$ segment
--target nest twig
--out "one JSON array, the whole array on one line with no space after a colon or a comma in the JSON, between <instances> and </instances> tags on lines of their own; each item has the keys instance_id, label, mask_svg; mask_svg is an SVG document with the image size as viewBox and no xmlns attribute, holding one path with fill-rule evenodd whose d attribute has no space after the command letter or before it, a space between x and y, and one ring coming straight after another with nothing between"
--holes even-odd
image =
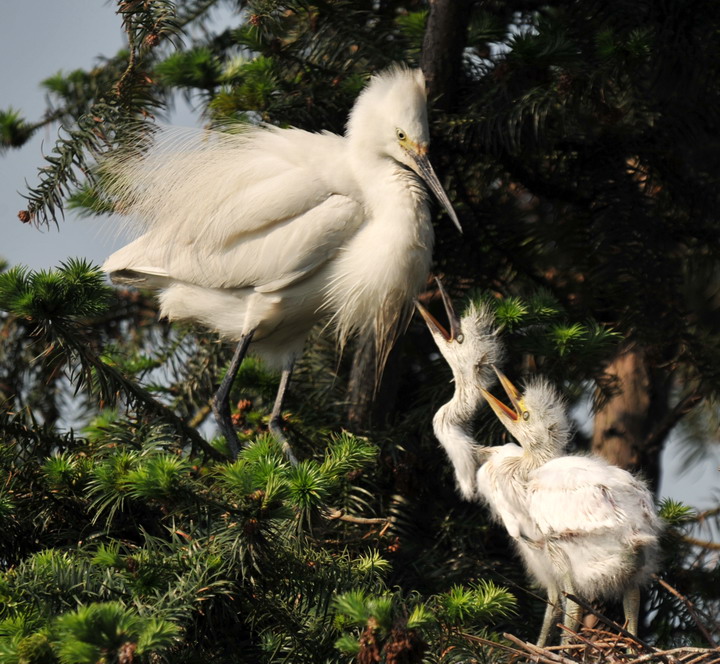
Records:
<instances>
[{"instance_id":1,"label":"nest twig","mask_svg":"<svg viewBox=\"0 0 720 664\"><path fill-rule=\"evenodd\" d=\"M665 650L643 645L633 637L629 637L603 630L586 628L581 635L577 635L581 642L564 646L540 647L522 640L510 634L503 635L516 646L516 651L522 649L527 655L514 658L515 662L528 661L543 664L588 664L592 663L605 664L720 664L720 648L679 647ZM647 648L649 651L638 654Z\"/></svg>"},{"instance_id":2,"label":"nest twig","mask_svg":"<svg viewBox=\"0 0 720 664\"><path fill-rule=\"evenodd\" d=\"M482 639L483 645L508 653L508 664L518 664L526 661L541 664L720 664L720 649L708 630L703 627L697 614L693 613L694 619L712 647L706 648L686 646L665 649L657 648L645 642L599 612L581 598L568 594L568 598L596 617L604 626L600 628L583 628L580 633L573 632L560 624L560 628L570 633L574 642L560 646L540 647L507 633L503 635L514 647ZM663 587L691 607L690 601L665 582L660 582Z\"/></svg>"}]
</instances>

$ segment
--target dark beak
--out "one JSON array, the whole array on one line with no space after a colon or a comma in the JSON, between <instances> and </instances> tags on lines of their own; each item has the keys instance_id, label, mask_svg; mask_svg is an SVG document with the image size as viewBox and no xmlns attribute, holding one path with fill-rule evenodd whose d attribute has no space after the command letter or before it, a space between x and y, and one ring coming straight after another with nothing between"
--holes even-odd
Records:
<instances>
[{"instance_id":1,"label":"dark beak","mask_svg":"<svg viewBox=\"0 0 720 664\"><path fill-rule=\"evenodd\" d=\"M493 366L498 378L508 397L512 405L511 409L494 396L485 390L480 390L494 412L501 420L505 417L515 421L519 420L522 412L524 409L522 402L522 396L520 392L506 376L499 370Z\"/></svg>"},{"instance_id":2,"label":"dark beak","mask_svg":"<svg viewBox=\"0 0 720 664\"><path fill-rule=\"evenodd\" d=\"M463 339L460 320L456 314L451 301L440 280L436 278L436 282L440 293L448 320L449 331L420 303L416 299L415 304L417 309L424 319L429 328L432 333L441 335L446 342L457 341L461 343Z\"/></svg>"},{"instance_id":3,"label":"dark beak","mask_svg":"<svg viewBox=\"0 0 720 664\"><path fill-rule=\"evenodd\" d=\"M431 165L428 157L425 152L411 153L417 167L417 171L442 205L446 210L457 229L462 233L463 231L456 214L448 198Z\"/></svg>"}]
</instances>

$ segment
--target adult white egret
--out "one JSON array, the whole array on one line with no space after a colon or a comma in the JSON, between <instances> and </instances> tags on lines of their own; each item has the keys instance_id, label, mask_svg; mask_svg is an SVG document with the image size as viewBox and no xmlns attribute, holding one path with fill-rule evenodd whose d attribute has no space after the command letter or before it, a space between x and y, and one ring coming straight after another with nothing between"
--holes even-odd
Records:
<instances>
[{"instance_id":1,"label":"adult white egret","mask_svg":"<svg viewBox=\"0 0 720 664\"><path fill-rule=\"evenodd\" d=\"M103 266L115 282L158 289L162 314L172 319L192 319L240 343L212 404L215 416L233 454L238 453L228 400L231 384L248 349L283 372L269 425L291 456L281 429L281 407L291 372L311 327L323 317L332 320L341 347L352 334L374 335L380 368L427 278L434 238L424 182L433 191L459 229L458 219L428 160L428 127L423 72L396 66L373 77L354 104L344 137L327 132L316 134L297 129L255 128L236 133L199 131L179 137L174 132L161 132L157 145L143 156L111 159L105 166L118 209L140 224L142 235L112 255Z\"/></svg>"},{"instance_id":2,"label":"adult white egret","mask_svg":"<svg viewBox=\"0 0 720 664\"><path fill-rule=\"evenodd\" d=\"M501 361L503 353L493 315L487 306L471 303L461 318L456 315L452 303L441 282L436 280L448 320L448 330L418 301L416 307L425 320L438 348L448 363L453 373L455 388L452 399L441 407L433 418L433 427L436 437L443 447L452 463L459 492L467 500L477 500L476 472L488 449L479 445L471 435L472 425L477 409L483 401L481 390L490 386L495 380L493 366Z\"/></svg>"},{"instance_id":3,"label":"adult white egret","mask_svg":"<svg viewBox=\"0 0 720 664\"><path fill-rule=\"evenodd\" d=\"M561 599L562 591L590 600L622 598L628 632L637 633L641 586L655 569L660 528L651 493L640 479L598 457L576 455L562 456L568 442L569 428L563 401L557 391L543 380L530 381L523 394L498 370L498 375L511 403L510 408L483 389L483 394L502 423L520 444L500 446L477 473L478 491L489 503L516 542L530 573L548 591L548 603L538 644L546 643L551 627L564 609L564 626L575 631L582 617L582 608L567 598ZM570 633L565 630L561 641L566 642Z\"/></svg>"}]
</instances>

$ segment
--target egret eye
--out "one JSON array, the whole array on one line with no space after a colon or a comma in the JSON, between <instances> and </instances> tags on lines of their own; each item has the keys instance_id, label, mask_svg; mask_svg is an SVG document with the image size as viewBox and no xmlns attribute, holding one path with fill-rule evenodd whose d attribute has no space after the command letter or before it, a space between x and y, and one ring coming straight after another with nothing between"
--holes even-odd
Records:
<instances>
[{"instance_id":1,"label":"egret eye","mask_svg":"<svg viewBox=\"0 0 720 664\"><path fill-rule=\"evenodd\" d=\"M530 413L527 411L523 411L523 412L522 416L524 420L528 421L530 417Z\"/></svg>"},{"instance_id":2,"label":"egret eye","mask_svg":"<svg viewBox=\"0 0 720 664\"><path fill-rule=\"evenodd\" d=\"M396 129L396 136L399 141L402 141L406 140L407 136L404 131L400 129Z\"/></svg>"},{"instance_id":3,"label":"egret eye","mask_svg":"<svg viewBox=\"0 0 720 664\"><path fill-rule=\"evenodd\" d=\"M458 344L462 344L464 340L464 335L461 333L459 333L455 338L455 342L456 340Z\"/></svg>"}]
</instances>

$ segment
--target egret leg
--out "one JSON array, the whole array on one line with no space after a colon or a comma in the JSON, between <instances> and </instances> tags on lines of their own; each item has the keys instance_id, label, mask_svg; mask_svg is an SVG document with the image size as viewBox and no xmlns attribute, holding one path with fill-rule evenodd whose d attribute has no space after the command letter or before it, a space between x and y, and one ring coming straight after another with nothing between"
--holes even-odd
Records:
<instances>
[{"instance_id":1,"label":"egret leg","mask_svg":"<svg viewBox=\"0 0 720 664\"><path fill-rule=\"evenodd\" d=\"M293 465L297 465L298 462L282 429L282 407L293 370L294 362L292 362L282 370L279 387L271 414L269 424L269 430L281 444L283 452L288 459Z\"/></svg>"},{"instance_id":2,"label":"egret leg","mask_svg":"<svg viewBox=\"0 0 720 664\"><path fill-rule=\"evenodd\" d=\"M561 639L561 645L568 644L572 636L570 631L576 632L583 618L583 611L582 607L566 597L564 603L565 616L563 624L567 629L563 631ZM577 594L571 579L568 574L565 580L564 587L565 592L573 595Z\"/></svg>"},{"instance_id":3,"label":"egret leg","mask_svg":"<svg viewBox=\"0 0 720 664\"><path fill-rule=\"evenodd\" d=\"M547 604L540 633L537 643L537 647L544 647L548 641L550 632L558 621L562 608L559 593L557 588L548 588Z\"/></svg>"},{"instance_id":4,"label":"egret leg","mask_svg":"<svg viewBox=\"0 0 720 664\"><path fill-rule=\"evenodd\" d=\"M638 629L638 620L640 604L640 591L639 586L635 585L627 590L623 597L623 606L625 618L627 625L626 627L627 631L634 635L637 635Z\"/></svg>"},{"instance_id":5,"label":"egret leg","mask_svg":"<svg viewBox=\"0 0 720 664\"><path fill-rule=\"evenodd\" d=\"M219 427L228 444L233 459L237 458L239 451L239 442L232 421L229 402L229 396L232 385L246 354L254 333L254 329L241 338L224 378L212 401L212 409Z\"/></svg>"}]
</instances>

